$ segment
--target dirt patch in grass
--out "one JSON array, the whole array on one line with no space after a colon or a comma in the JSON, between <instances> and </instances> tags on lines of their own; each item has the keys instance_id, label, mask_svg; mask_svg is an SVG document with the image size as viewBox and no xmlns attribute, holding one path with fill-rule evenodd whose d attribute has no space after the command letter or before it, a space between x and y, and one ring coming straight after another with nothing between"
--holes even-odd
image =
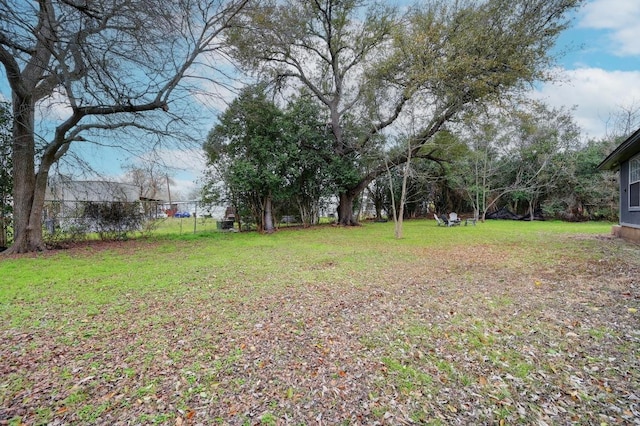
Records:
<instances>
[{"instance_id":1,"label":"dirt patch in grass","mask_svg":"<svg viewBox=\"0 0 640 426\"><path fill-rule=\"evenodd\" d=\"M66 243L64 248L49 249L37 252L14 254L0 254L0 260L5 259L35 258L42 257L57 256L61 254L65 254L73 257L86 256L91 256L99 252L108 251L131 252L142 250L153 250L153 247L161 244L158 240L139 238L131 240L91 240L73 241Z\"/></svg>"},{"instance_id":2,"label":"dirt patch in grass","mask_svg":"<svg viewBox=\"0 0 640 426\"><path fill-rule=\"evenodd\" d=\"M283 275L262 278L287 284L260 286L258 277L239 274L236 281L216 282L201 278L186 282L178 295L165 290L128 297L80 317L77 311L45 311L26 325L0 330L0 424L225 424L238 425L323 424L640 424L640 257L637 247L613 239L584 236L564 238L568 250L549 252L526 246L473 245L441 250L411 248L411 258L362 269L337 258L319 260L316 265L294 263ZM131 242L108 249L131 251Z\"/></svg>"}]
</instances>

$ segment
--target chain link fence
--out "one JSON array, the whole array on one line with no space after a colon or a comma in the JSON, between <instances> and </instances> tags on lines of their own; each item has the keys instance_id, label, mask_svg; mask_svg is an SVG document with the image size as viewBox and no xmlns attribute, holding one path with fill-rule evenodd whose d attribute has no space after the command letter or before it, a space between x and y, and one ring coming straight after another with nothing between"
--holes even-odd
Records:
<instances>
[{"instance_id":1,"label":"chain link fence","mask_svg":"<svg viewBox=\"0 0 640 426\"><path fill-rule=\"evenodd\" d=\"M232 230L234 226L234 218L225 207L205 205L197 201L180 201L171 203L153 200L142 200L133 202L117 201L106 202L102 201L98 202L71 200L47 200L44 205L42 223L44 232L46 237L65 235L71 238L79 238L91 233L102 235L124 235L129 232L152 232L157 229L166 228L183 233L195 233L222 230Z\"/></svg>"}]
</instances>

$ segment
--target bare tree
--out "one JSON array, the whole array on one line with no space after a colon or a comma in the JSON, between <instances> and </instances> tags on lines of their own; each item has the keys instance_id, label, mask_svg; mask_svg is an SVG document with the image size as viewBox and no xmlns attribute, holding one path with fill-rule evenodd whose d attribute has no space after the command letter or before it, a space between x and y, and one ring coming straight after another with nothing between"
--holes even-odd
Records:
<instances>
[{"instance_id":1,"label":"bare tree","mask_svg":"<svg viewBox=\"0 0 640 426\"><path fill-rule=\"evenodd\" d=\"M626 105L619 105L617 109L611 115L607 122L607 133L606 138L616 142L617 143L631 135L637 129L640 122L640 101L634 100Z\"/></svg>"},{"instance_id":2,"label":"bare tree","mask_svg":"<svg viewBox=\"0 0 640 426\"><path fill-rule=\"evenodd\" d=\"M158 169L160 167L154 162L149 162L136 165L125 166L126 174L123 180L125 183L129 183L135 185L138 191L138 197L154 200L158 198L160 194L166 192L164 190L167 184L167 176L165 172Z\"/></svg>"},{"instance_id":3,"label":"bare tree","mask_svg":"<svg viewBox=\"0 0 640 426\"><path fill-rule=\"evenodd\" d=\"M221 34L250 0L125 0L121 1L45 0L30 2L19 0L0 0L0 58L12 95L13 119L13 160L15 173L14 200L14 243L9 252L23 252L43 249L41 217L49 169L64 156L75 143L100 142L106 136L114 137L114 132L135 129L137 137L131 142L156 144L160 136L167 135L185 122L179 99L184 99L195 82L207 76L205 68L215 67L215 53L221 49ZM63 107L62 119L51 115L38 119L44 131L36 137L36 105Z\"/></svg>"},{"instance_id":4,"label":"bare tree","mask_svg":"<svg viewBox=\"0 0 640 426\"><path fill-rule=\"evenodd\" d=\"M389 185L394 223L394 234L396 239L400 239L403 238L403 228L404 212L407 195L407 183L410 172L411 162L411 151L410 144L407 144L407 159L404 165L404 169L402 173L401 193L397 209L396 205L393 186L393 178L390 170L387 165L387 171L389 179Z\"/></svg>"}]
</instances>

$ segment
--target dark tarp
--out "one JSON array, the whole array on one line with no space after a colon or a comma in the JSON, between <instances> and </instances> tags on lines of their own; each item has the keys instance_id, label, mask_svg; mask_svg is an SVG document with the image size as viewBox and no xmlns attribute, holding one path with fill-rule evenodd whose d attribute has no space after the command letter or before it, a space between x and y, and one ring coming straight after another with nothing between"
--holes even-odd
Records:
<instances>
[{"instance_id":1,"label":"dark tarp","mask_svg":"<svg viewBox=\"0 0 640 426\"><path fill-rule=\"evenodd\" d=\"M512 212L506 207L503 207L498 210L494 212L488 213L485 216L486 219L492 219L515 220L530 220L530 216L528 213L524 215L518 215ZM544 220L542 212L539 208L534 211L534 220Z\"/></svg>"}]
</instances>

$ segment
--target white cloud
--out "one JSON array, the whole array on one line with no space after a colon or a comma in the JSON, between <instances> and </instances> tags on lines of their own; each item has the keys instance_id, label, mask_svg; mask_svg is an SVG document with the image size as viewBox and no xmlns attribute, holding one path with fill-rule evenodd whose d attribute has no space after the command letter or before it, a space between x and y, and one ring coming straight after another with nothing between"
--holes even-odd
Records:
<instances>
[{"instance_id":1,"label":"white cloud","mask_svg":"<svg viewBox=\"0 0 640 426\"><path fill-rule=\"evenodd\" d=\"M68 118L72 115L72 110L66 93L60 90L54 90L53 94L40 101L36 106L37 120L64 120Z\"/></svg>"},{"instance_id":2,"label":"white cloud","mask_svg":"<svg viewBox=\"0 0 640 426\"><path fill-rule=\"evenodd\" d=\"M173 181L172 190L184 197L189 196L192 191L198 187L197 180L201 177L206 165L206 160L204 152L200 149L190 149L186 150L161 150L158 154L162 161L173 169L168 172Z\"/></svg>"},{"instance_id":3,"label":"white cloud","mask_svg":"<svg viewBox=\"0 0 640 426\"><path fill-rule=\"evenodd\" d=\"M558 107L563 106L569 108L575 106L574 117L586 136L594 138L604 137L607 132L607 122L611 116L625 107L635 104L640 100L640 71L608 71L598 68L582 68L574 70L566 70L562 71L564 83L545 84L541 89L534 92L533 97L544 100L547 104Z\"/></svg>"},{"instance_id":4,"label":"white cloud","mask_svg":"<svg viewBox=\"0 0 640 426\"><path fill-rule=\"evenodd\" d=\"M182 149L170 150L166 149L158 151L158 156L165 164L173 168L192 171L199 171L204 169L206 160L203 150L194 148L192 149Z\"/></svg>"},{"instance_id":5,"label":"white cloud","mask_svg":"<svg viewBox=\"0 0 640 426\"><path fill-rule=\"evenodd\" d=\"M196 184L193 180L185 179L179 179L175 178L172 179L171 190L173 200L187 201L191 199L194 191L199 187Z\"/></svg>"},{"instance_id":6,"label":"white cloud","mask_svg":"<svg viewBox=\"0 0 640 426\"><path fill-rule=\"evenodd\" d=\"M636 42L640 39L640 28L637 24L640 19L640 1L636 0L593 0L585 5L579 25L579 27L591 29L604 30L611 32L608 36L610 40L610 50L614 53L621 56L631 56L640 55L640 43Z\"/></svg>"}]
</instances>

